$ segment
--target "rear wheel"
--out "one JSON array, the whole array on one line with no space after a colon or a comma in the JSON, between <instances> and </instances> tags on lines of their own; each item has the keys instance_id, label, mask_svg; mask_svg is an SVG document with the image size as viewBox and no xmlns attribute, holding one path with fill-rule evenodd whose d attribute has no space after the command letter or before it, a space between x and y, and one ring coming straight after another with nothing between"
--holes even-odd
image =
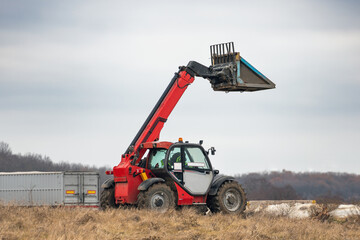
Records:
<instances>
[{"instance_id":1,"label":"rear wheel","mask_svg":"<svg viewBox=\"0 0 360 240\"><path fill-rule=\"evenodd\" d=\"M111 188L104 189L100 196L100 208L103 210L111 208L117 208L118 206L115 202L115 188L113 187L109 187Z\"/></svg>"},{"instance_id":2,"label":"rear wheel","mask_svg":"<svg viewBox=\"0 0 360 240\"><path fill-rule=\"evenodd\" d=\"M228 214L237 214L241 213L245 210L246 206L246 195L240 184L236 182L225 182L218 190L217 194L213 196L209 196L208 201L208 206L212 212L220 212Z\"/></svg>"},{"instance_id":3,"label":"rear wheel","mask_svg":"<svg viewBox=\"0 0 360 240\"><path fill-rule=\"evenodd\" d=\"M174 194L170 187L165 184L159 183L161 184L156 184L151 186L147 191L141 192L139 193L138 198L138 207L140 208L144 208L152 210L163 213L175 207L175 199Z\"/></svg>"}]
</instances>

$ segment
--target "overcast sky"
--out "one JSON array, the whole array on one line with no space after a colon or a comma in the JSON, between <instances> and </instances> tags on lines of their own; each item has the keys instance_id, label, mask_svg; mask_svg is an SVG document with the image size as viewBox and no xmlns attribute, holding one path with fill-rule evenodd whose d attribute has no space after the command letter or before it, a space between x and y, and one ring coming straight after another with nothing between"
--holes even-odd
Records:
<instances>
[{"instance_id":1,"label":"overcast sky","mask_svg":"<svg viewBox=\"0 0 360 240\"><path fill-rule=\"evenodd\" d=\"M193 143L202 139L206 148L213 146L218 150L212 160L214 167L227 174L277 170L306 171L334 171L360 173L360 1L146 1L32 1L0 0L0 140L9 143L14 153L38 153L48 156L55 162L63 161L101 166L115 166L180 65L186 65L191 59L210 66L209 49L210 44L233 41L236 49L248 61L276 84L276 89L249 93L231 93L213 92L207 80L199 78L189 87L170 116L161 134L161 140L175 141L180 137Z\"/></svg>"}]
</instances>

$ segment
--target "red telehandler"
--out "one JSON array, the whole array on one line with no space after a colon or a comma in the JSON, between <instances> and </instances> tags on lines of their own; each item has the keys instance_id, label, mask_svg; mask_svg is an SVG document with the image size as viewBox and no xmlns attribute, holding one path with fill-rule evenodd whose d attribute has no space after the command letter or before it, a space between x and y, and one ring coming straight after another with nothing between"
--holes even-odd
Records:
<instances>
[{"instance_id":1,"label":"red telehandler","mask_svg":"<svg viewBox=\"0 0 360 240\"><path fill-rule=\"evenodd\" d=\"M213 147L206 151L202 146L202 141L197 144L185 142L180 138L176 143L159 141L159 135L170 114L187 88L194 80L195 75L209 80L213 90L226 92L235 91L254 91L275 88L275 84L267 78L241 57L239 53L234 51L234 44L230 42L210 46L211 66L207 67L194 61L190 61L187 66L180 67L135 137L121 158L121 162L106 174L114 176L102 184L103 190L100 201L100 208L105 208L131 205L163 212L176 206L189 205L199 205L206 206L213 212L220 212L234 214L243 212L246 206L246 195L240 184L236 182L234 178L229 176L220 176L218 170L214 170L208 156L209 152L213 155L216 151Z\"/></svg>"}]
</instances>

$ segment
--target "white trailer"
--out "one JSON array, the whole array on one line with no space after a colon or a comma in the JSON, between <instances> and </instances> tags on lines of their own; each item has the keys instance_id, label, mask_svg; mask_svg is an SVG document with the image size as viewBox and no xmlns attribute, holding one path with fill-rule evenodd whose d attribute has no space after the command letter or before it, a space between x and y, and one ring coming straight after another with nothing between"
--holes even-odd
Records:
<instances>
[{"instance_id":1,"label":"white trailer","mask_svg":"<svg viewBox=\"0 0 360 240\"><path fill-rule=\"evenodd\" d=\"M0 202L3 204L13 204L25 206L39 206L43 205L56 206L77 206L98 207L99 201L99 173L95 172L73 171L66 171L64 172L0 172Z\"/></svg>"}]
</instances>

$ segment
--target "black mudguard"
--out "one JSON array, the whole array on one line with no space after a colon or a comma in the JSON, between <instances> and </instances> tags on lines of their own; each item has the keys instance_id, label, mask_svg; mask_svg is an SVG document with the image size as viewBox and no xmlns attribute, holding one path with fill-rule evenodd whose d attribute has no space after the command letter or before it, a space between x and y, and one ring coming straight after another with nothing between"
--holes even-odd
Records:
<instances>
[{"instance_id":1,"label":"black mudguard","mask_svg":"<svg viewBox=\"0 0 360 240\"><path fill-rule=\"evenodd\" d=\"M165 182L165 180L161 178L150 178L146 180L139 185L138 188L139 191L145 191L151 186L156 183L161 182Z\"/></svg>"},{"instance_id":2,"label":"black mudguard","mask_svg":"<svg viewBox=\"0 0 360 240\"><path fill-rule=\"evenodd\" d=\"M112 178L110 178L106 180L101 186L101 188L106 189L110 188L115 186L114 179Z\"/></svg>"},{"instance_id":3,"label":"black mudguard","mask_svg":"<svg viewBox=\"0 0 360 240\"><path fill-rule=\"evenodd\" d=\"M217 192L219 188L224 182L231 181L235 181L235 178L230 176L216 176L213 181L209 192L208 195L216 195Z\"/></svg>"}]
</instances>

